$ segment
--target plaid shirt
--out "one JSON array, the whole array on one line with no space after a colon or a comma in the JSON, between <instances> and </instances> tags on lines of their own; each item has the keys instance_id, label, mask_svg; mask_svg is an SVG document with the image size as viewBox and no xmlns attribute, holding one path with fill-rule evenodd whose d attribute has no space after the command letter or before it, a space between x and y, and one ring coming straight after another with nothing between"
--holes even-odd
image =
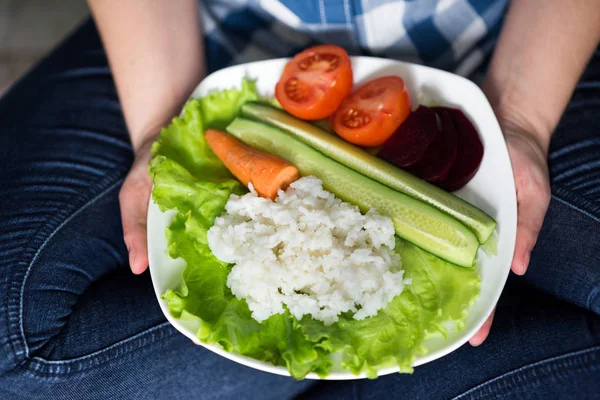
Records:
<instances>
[{"instance_id":1,"label":"plaid shirt","mask_svg":"<svg viewBox=\"0 0 600 400\"><path fill-rule=\"evenodd\" d=\"M472 77L484 68L497 38L508 0L229 0L201 0L200 5L205 41L206 58L209 72L231 65L253 61L290 56L309 46L320 43L330 43L342 46L351 54L359 54L390 58L424 64Z\"/></svg>"}]
</instances>

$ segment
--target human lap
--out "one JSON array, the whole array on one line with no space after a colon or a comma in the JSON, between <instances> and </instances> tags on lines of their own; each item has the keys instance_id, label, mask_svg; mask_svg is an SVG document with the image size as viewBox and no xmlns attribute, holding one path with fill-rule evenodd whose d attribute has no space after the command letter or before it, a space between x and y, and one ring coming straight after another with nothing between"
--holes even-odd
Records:
<instances>
[{"instance_id":1,"label":"human lap","mask_svg":"<svg viewBox=\"0 0 600 400\"><path fill-rule=\"evenodd\" d=\"M215 390L216 384L229 389L220 396L250 397L249 385L270 389L269 393L276 397L308 387L295 385L291 380L248 370L192 345L169 326L159 310L148 275L136 277L129 274L118 209L118 190L133 158L128 136L106 59L94 27L90 23L0 99L0 171L0 239L1 246L0 317L0 390L35 376L45 383L28 387L30 397L67 390L76 383L90 391L101 389L105 382L120 382L107 392L133 398L144 393L163 394ZM598 313L598 238L599 198L597 189L600 142L596 128L599 113L596 71L595 78L582 85L557 132L549 155L554 197L526 279L539 289ZM181 387L154 387L151 380L161 376L167 368L177 372ZM499 326L517 329L530 315L515 315L509 306L497 316L505 322ZM490 338L493 346L507 345L502 330ZM573 343L573 349L594 344L593 332L583 342ZM571 321L580 328L589 323L588 313ZM110 379L141 367L144 373L119 379ZM577 315L584 312L573 307L564 315ZM522 334L536 331L531 324ZM94 397L84 390L78 397ZM483 371L484 377L499 371ZM94 378L83 377L82 370ZM436 362L442 368L445 359ZM128 389L123 382L135 385ZM50 383L60 377L60 383Z\"/></svg>"},{"instance_id":2,"label":"human lap","mask_svg":"<svg viewBox=\"0 0 600 400\"><path fill-rule=\"evenodd\" d=\"M6 94L0 102L1 139L3 148L0 205L2 246L2 275L7 278L3 292L9 295L1 309L8 323L2 334L10 337L10 347L15 354L2 358L13 363L21 362L24 356L47 352L53 337L59 334L80 297L93 282L124 265L126 252L120 237L120 223L117 212L116 193L131 161L131 152L117 97L100 42L89 29L72 38Z\"/></svg>"}]
</instances>

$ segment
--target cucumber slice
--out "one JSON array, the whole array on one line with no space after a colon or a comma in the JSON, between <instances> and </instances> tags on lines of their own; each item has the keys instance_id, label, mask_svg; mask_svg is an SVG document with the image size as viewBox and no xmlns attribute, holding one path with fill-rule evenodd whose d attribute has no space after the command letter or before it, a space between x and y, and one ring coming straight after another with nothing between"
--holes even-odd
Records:
<instances>
[{"instance_id":1,"label":"cucumber slice","mask_svg":"<svg viewBox=\"0 0 600 400\"><path fill-rule=\"evenodd\" d=\"M414 198L422 201L452 216L470 228L477 236L479 243L485 243L496 228L496 221L491 217L481 210L456 196L441 189L383 160L368 152L345 141L339 137L309 123L298 119L283 111L255 103L247 103L242 108L242 114L275 126L289 133L298 139L342 164L383 184Z\"/></svg>"},{"instance_id":2,"label":"cucumber slice","mask_svg":"<svg viewBox=\"0 0 600 400\"><path fill-rule=\"evenodd\" d=\"M464 267L473 267L479 244L475 234L468 228L454 218L421 201L412 198L365 176L328 157L283 131L263 123L237 117L227 128L228 132L243 142L255 148L278 156L295 165L303 176L313 175L321 180L325 189L333 193L340 198L359 207L363 213L372 208L392 219L397 235L426 250L448 261Z\"/></svg>"}]
</instances>

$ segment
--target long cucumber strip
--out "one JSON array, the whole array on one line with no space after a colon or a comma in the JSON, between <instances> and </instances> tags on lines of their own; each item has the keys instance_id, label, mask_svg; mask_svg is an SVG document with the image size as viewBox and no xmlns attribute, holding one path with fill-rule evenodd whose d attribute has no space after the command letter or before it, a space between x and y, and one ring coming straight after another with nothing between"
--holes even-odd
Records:
<instances>
[{"instance_id":1,"label":"long cucumber strip","mask_svg":"<svg viewBox=\"0 0 600 400\"><path fill-rule=\"evenodd\" d=\"M340 198L359 207L363 213L372 208L392 219L397 235L441 258L464 267L473 267L479 243L476 236L471 230L454 218L423 202L412 198L355 171L332 159L277 128L258 122L238 117L227 128L228 132L251 147L276 155L295 165L303 176L313 175L321 180L325 189L333 193Z\"/></svg>"},{"instance_id":2,"label":"long cucumber strip","mask_svg":"<svg viewBox=\"0 0 600 400\"><path fill-rule=\"evenodd\" d=\"M247 103L242 108L242 114L282 129L308 145L352 169L409 196L422 201L452 216L474 231L480 243L485 243L496 228L496 221L483 211L458 197L439 188L377 157L310 123L298 119L283 111L255 103Z\"/></svg>"}]
</instances>

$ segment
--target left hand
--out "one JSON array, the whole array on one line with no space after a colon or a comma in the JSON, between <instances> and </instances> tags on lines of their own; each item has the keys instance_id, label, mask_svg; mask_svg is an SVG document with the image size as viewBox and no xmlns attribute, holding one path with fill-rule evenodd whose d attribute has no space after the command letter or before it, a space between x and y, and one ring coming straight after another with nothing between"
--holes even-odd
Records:
<instances>
[{"instance_id":1,"label":"left hand","mask_svg":"<svg viewBox=\"0 0 600 400\"><path fill-rule=\"evenodd\" d=\"M550 200L550 186L547 159L547 147L538 139L541 135L536 135L511 123L503 123L502 127L512 165L517 195L518 219L515 251L512 262L511 269L517 275L524 275L529 265L531 252L538 238ZM494 315L494 311L479 330L469 341L471 345L478 346L485 340L489 333Z\"/></svg>"},{"instance_id":2,"label":"left hand","mask_svg":"<svg viewBox=\"0 0 600 400\"><path fill-rule=\"evenodd\" d=\"M135 157L131 168L120 190L119 197L124 238L125 243L128 250L130 268L134 274L141 274L148 268L147 230L147 215L152 186L152 182L148 168L151 158L151 147L156 137L155 133L147 137L140 145L135 148Z\"/></svg>"}]
</instances>

